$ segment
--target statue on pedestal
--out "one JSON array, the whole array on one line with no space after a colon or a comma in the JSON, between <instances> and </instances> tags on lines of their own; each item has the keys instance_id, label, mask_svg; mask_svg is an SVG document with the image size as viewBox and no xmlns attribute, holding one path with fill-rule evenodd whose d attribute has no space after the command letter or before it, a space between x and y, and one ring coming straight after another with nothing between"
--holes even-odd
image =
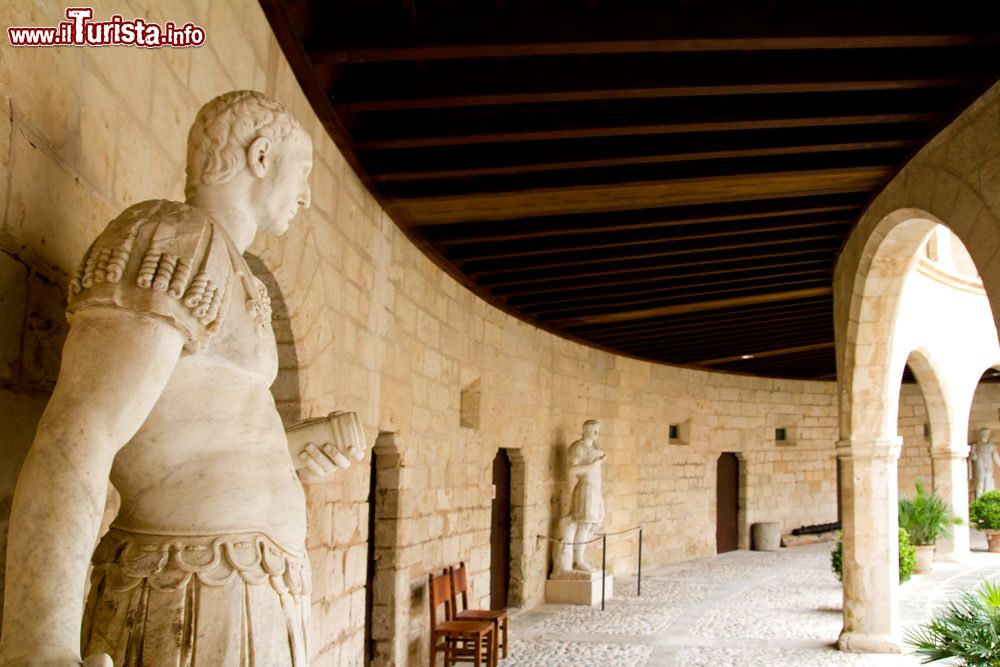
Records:
<instances>
[{"instance_id":1,"label":"statue on pedestal","mask_svg":"<svg viewBox=\"0 0 1000 667\"><path fill-rule=\"evenodd\" d=\"M11 514L0 666L22 667L82 665L87 665L221 667L298 667L306 665L310 575L305 549L306 525L305 496L295 470L322 476L364 457L364 436L355 413L336 413L304 423L286 435L269 389L278 369L268 294L241 256L259 232L282 235L299 209L310 205L311 138L280 104L253 91L237 91L215 98L200 110L188 138L186 202L145 201L126 210L93 242L70 285L67 336L59 378L18 481ZM94 552L109 478L121 494L121 509ZM84 601L86 573L93 562L90 596Z\"/></svg>"},{"instance_id":2,"label":"statue on pedestal","mask_svg":"<svg viewBox=\"0 0 1000 667\"><path fill-rule=\"evenodd\" d=\"M1000 464L1000 457L997 453L995 446L990 439L991 432L989 428L985 427L979 429L979 441L971 444L970 458L973 463L973 476L975 487L975 499L995 488L994 484L993 469L994 463Z\"/></svg>"},{"instance_id":3,"label":"statue on pedestal","mask_svg":"<svg viewBox=\"0 0 1000 667\"><path fill-rule=\"evenodd\" d=\"M582 544L591 539L595 528L603 522L604 512L601 485L601 467L605 458L605 452L596 446L601 424L596 420L586 420L582 428L582 438L574 442L568 449L570 479L577 479L573 492L570 512L560 520L559 536L561 541L556 547L553 577L573 576L574 571L590 576L597 571L585 559L586 545Z\"/></svg>"}]
</instances>

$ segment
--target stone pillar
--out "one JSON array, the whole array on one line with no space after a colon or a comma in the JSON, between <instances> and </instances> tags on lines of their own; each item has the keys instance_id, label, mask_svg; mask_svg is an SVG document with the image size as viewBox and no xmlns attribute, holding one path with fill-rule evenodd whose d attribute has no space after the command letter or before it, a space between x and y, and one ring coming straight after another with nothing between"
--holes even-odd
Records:
<instances>
[{"instance_id":1,"label":"stone pillar","mask_svg":"<svg viewBox=\"0 0 1000 667\"><path fill-rule=\"evenodd\" d=\"M966 445L955 445L961 442L952 437L953 449L932 450L934 492L945 501L955 515L962 518L963 524L950 527L947 536L937 540L936 559L951 562L959 562L970 554L968 522L968 476L967 459L970 448Z\"/></svg>"},{"instance_id":2,"label":"stone pillar","mask_svg":"<svg viewBox=\"0 0 1000 667\"><path fill-rule=\"evenodd\" d=\"M841 650L855 652L895 653L900 651L899 639L900 631L898 577L898 515L897 463L903 439L896 437L860 440L856 438L838 443L838 456L842 474L843 570L843 604L844 626L838 643Z\"/></svg>"}]
</instances>

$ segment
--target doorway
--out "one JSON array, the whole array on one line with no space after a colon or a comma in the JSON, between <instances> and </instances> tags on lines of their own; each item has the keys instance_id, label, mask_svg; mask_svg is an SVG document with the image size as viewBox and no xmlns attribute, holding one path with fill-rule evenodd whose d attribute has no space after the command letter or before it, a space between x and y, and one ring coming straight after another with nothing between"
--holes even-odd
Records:
<instances>
[{"instance_id":1,"label":"doorway","mask_svg":"<svg viewBox=\"0 0 1000 667\"><path fill-rule=\"evenodd\" d=\"M507 608L510 573L511 514L510 492L511 464L506 449L499 449L493 463L492 492L493 490L491 529L490 608L496 610Z\"/></svg>"},{"instance_id":2,"label":"doorway","mask_svg":"<svg viewBox=\"0 0 1000 667\"><path fill-rule=\"evenodd\" d=\"M717 512L716 533L717 553L724 553L738 549L739 533L739 462L736 453L726 452L720 455L717 464Z\"/></svg>"}]
</instances>

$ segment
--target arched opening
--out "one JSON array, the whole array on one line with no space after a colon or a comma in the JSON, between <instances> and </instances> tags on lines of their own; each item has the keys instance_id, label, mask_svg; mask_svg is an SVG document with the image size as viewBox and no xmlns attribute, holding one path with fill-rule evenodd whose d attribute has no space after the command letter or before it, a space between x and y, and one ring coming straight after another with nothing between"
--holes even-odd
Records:
<instances>
[{"instance_id":1,"label":"arched opening","mask_svg":"<svg viewBox=\"0 0 1000 667\"><path fill-rule=\"evenodd\" d=\"M836 325L841 408L838 450L844 482L842 492L844 540L844 627L839 645L846 650L882 652L898 650L899 626L896 531L899 522L896 513L898 494L912 492L913 477L927 474L926 451L931 455L929 485L961 516L967 516L965 419L975 381L982 366L982 357L998 344L990 309L979 281L955 276L957 262L967 271L972 264L966 252L956 258L953 249L965 251L933 214L914 209L901 209L885 216L867 237L853 276L845 274L845 264L839 264L835 289L838 296ZM903 479L897 466L905 434L916 440L909 423L920 410L907 411L909 402L922 402L927 424L918 424L927 441L902 458ZM939 544L939 559L956 560L968 551L968 533L959 529ZM913 388L900 391L906 367L919 384L919 393Z\"/></svg>"}]
</instances>

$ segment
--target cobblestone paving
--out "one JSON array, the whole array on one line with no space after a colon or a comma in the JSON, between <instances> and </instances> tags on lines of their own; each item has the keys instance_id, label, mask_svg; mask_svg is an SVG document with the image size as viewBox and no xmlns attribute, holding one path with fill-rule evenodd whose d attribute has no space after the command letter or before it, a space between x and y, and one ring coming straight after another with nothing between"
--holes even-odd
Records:
<instances>
[{"instance_id":1,"label":"cobblestone paving","mask_svg":"<svg viewBox=\"0 0 1000 667\"><path fill-rule=\"evenodd\" d=\"M533 630L539 634L564 634L609 635L645 637L656 635L685 610L679 608L657 607L625 603L613 600L608 602L603 612L598 605L594 607L571 606L544 619Z\"/></svg>"},{"instance_id":2,"label":"cobblestone paving","mask_svg":"<svg viewBox=\"0 0 1000 667\"><path fill-rule=\"evenodd\" d=\"M642 597L636 597L636 578L620 578L614 583L615 598L608 601L606 609L545 604L525 613L514 613L511 624L511 655L498 667L793 667L807 666L918 667L920 661L913 655L844 654L834 649L841 627L841 587L829 568L832 544L819 544L771 552L735 552L644 571ZM924 621L962 588L977 585L984 577L1000 579L1000 556L976 552L963 564L936 563L933 573L917 576L901 587L900 612L904 628ZM985 539L973 532L973 547L985 548Z\"/></svg>"},{"instance_id":3,"label":"cobblestone paving","mask_svg":"<svg viewBox=\"0 0 1000 667\"><path fill-rule=\"evenodd\" d=\"M692 647L683 649L677 654L678 663L690 667L740 667L757 666L780 667L802 667L815 665L846 666L869 666L873 663L865 656L840 652L832 647L827 647L812 649L769 649L747 648Z\"/></svg>"},{"instance_id":4,"label":"cobblestone paving","mask_svg":"<svg viewBox=\"0 0 1000 667\"><path fill-rule=\"evenodd\" d=\"M509 658L500 662L503 667L580 667L584 665L600 665L604 667L642 667L646 665L653 647L648 645L613 643L550 641L538 640L512 640Z\"/></svg>"}]
</instances>

